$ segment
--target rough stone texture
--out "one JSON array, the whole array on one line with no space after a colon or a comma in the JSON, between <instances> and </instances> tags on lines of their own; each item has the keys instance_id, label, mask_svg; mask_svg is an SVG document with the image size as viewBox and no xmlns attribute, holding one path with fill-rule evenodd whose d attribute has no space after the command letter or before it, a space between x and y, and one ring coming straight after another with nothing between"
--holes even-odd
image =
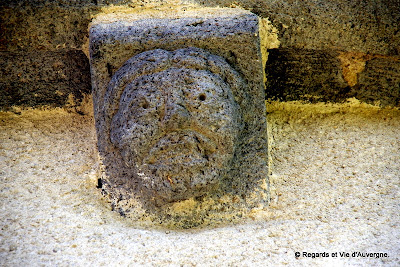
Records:
<instances>
[{"instance_id":1,"label":"rough stone texture","mask_svg":"<svg viewBox=\"0 0 400 267\"><path fill-rule=\"evenodd\" d=\"M390 56L392 60L391 65L399 58L400 50L400 33L399 29L400 11L400 0L379 0L369 1L353 0L349 1L341 0L328 1L316 0L295 1L291 0L280 1L270 0L261 1L257 0L198 0L190 1L170 0L166 1L156 0L78 0L74 1L58 0L51 1L45 0L5 0L0 2L0 51L18 52L25 50L32 52L41 53L45 56L48 51L82 50L86 53L85 44L88 38L87 27L92 17L100 12L114 8L112 4L127 8L139 13L153 9L188 10L194 7L187 3L197 4L202 7L209 6L240 7L249 10L263 18L269 18L279 35L280 48L293 49L293 53L305 48L305 54L315 50L317 58L321 51L354 52L369 55L379 55ZM19 98L10 98L10 95L18 95L20 88L16 84L7 88L8 92L0 94L6 97L0 101L12 105L21 103ZM325 84L324 80L313 79L311 86L316 92L309 91L314 95L332 95L332 89L325 93L318 90L318 85ZM381 98L382 94L370 94L370 97L361 97L362 100L367 99L371 102L392 103L397 102L392 100L388 101ZM302 65L308 68L314 66L312 61L308 62L306 56ZM380 76L390 80L391 72L381 71ZM318 69L316 77L330 76L329 72L324 74ZM358 89L362 90L370 84L364 84L364 87L352 87L352 92ZM42 100L36 103L32 97L29 105L43 104ZM54 94L54 87L48 87L48 95ZM49 98L46 104L54 104L55 98ZM300 79L296 83L305 88ZM376 86L375 82L370 80L372 88ZM396 87L389 88L385 90L394 91ZM340 98L335 97L329 101L335 101ZM47 88L44 82L40 87ZM36 80L36 85L43 82ZM30 61L29 56L23 60ZM283 88L285 92L291 88ZM372 95L377 99L369 99ZM294 76L287 79L299 78ZM358 91L351 94L357 95ZM277 96L283 93L279 92Z\"/></svg>"},{"instance_id":2,"label":"rough stone texture","mask_svg":"<svg viewBox=\"0 0 400 267\"><path fill-rule=\"evenodd\" d=\"M399 29L400 13L400 0L376 0L372 1L354 0L336 0L332 1L318 0L305 0L301 1L293 0L278 1L272 0L194 0L198 4L209 6L240 6L250 10L261 17L268 17L278 30L282 48L300 48L320 50L332 49L348 51L357 51L370 54L395 55L400 55L400 33Z\"/></svg>"},{"instance_id":3,"label":"rough stone texture","mask_svg":"<svg viewBox=\"0 0 400 267\"><path fill-rule=\"evenodd\" d=\"M19 50L48 50L52 51L63 50L76 50L81 48L87 37L87 27L91 19L91 15L96 10L95 6L90 5L86 6L60 6L52 4L46 5L36 5L33 3L26 3L22 5L7 5L2 4L0 11L0 50L6 50L10 51Z\"/></svg>"},{"instance_id":4,"label":"rough stone texture","mask_svg":"<svg viewBox=\"0 0 400 267\"><path fill-rule=\"evenodd\" d=\"M128 20L96 19L90 29L90 46L94 95L94 107L99 149L105 168L102 184L104 191L110 198L114 210L134 219L143 216L142 212L152 213L160 222L171 221L178 227L190 227L200 224L232 218L255 207L261 207L268 202L267 134L266 130L262 65L259 45L257 16L245 11L210 9L206 13L191 17L188 13L176 15L181 18L143 19L131 14Z\"/></svg>"},{"instance_id":5,"label":"rough stone texture","mask_svg":"<svg viewBox=\"0 0 400 267\"><path fill-rule=\"evenodd\" d=\"M87 38L87 26L90 20L91 7L44 5L34 1L29 2L15 1L2 1L0 7L0 109L6 109L11 105L28 106L46 105L59 106L69 105L71 98L76 103L80 102L85 94L91 94L89 61L82 49L82 44Z\"/></svg>"},{"instance_id":6,"label":"rough stone texture","mask_svg":"<svg viewBox=\"0 0 400 267\"><path fill-rule=\"evenodd\" d=\"M48 29L50 22L43 24L43 15L53 17L56 32L62 31L58 38L77 39L66 44L76 46L75 42L84 43L83 37L86 27L91 15L100 12L102 7L112 4L130 7L156 7L165 4L170 5L181 5L190 2L203 6L218 7L226 7L239 6L251 11L261 17L269 18L278 29L282 47L291 47L322 50L334 48L347 51L359 51L365 53L388 55L400 55L400 34L398 21L400 20L400 0L376 0L372 1L352 0L336 0L332 1L316 0L306 0L302 1L286 0L281 1L271 0L194 0L190 1L134 0L88 0L68 1L64 0L46 1L17 0L13 1L6 0L1 3L7 9L0 12L6 30L4 34L9 34L7 40L14 41L22 37L22 41L29 39L34 42L33 36L48 36L43 29ZM8 22L15 20L27 26L21 28L12 26ZM47 37L50 42L57 42L52 40ZM12 36L7 32L13 31ZM29 23L34 23L31 28ZM25 31L28 27L30 32Z\"/></svg>"},{"instance_id":7,"label":"rough stone texture","mask_svg":"<svg viewBox=\"0 0 400 267\"><path fill-rule=\"evenodd\" d=\"M168 202L201 196L212 190L220 181L221 177L226 176L234 155L239 132L242 128L238 104L236 103L229 85L236 89L236 95L241 95L237 91L247 88L239 75L232 69L223 60L197 49L186 49L173 52L162 50L148 51L131 58L113 77L108 88L105 104L104 117L117 110L111 121L105 119L106 126L98 131L106 136L105 140L111 140L110 147L104 148L109 154L115 147L123 158L123 162L116 162L114 157L110 164L128 166L129 176L133 179L139 179L144 187L150 190L152 195L163 199ZM232 76L237 79L225 83Z\"/></svg>"},{"instance_id":8,"label":"rough stone texture","mask_svg":"<svg viewBox=\"0 0 400 267\"><path fill-rule=\"evenodd\" d=\"M267 94L267 98L286 101L297 100L310 100L314 102L323 101L341 101L346 99L346 94L349 90L349 87L343 78L341 72L341 61L336 57L340 54L330 51L322 51L299 49L270 49L266 69L267 85L266 90Z\"/></svg>"},{"instance_id":9,"label":"rough stone texture","mask_svg":"<svg viewBox=\"0 0 400 267\"><path fill-rule=\"evenodd\" d=\"M389 58L375 58L366 62L364 71L359 74L358 79L359 82L357 86L354 90L356 97L361 100L367 102L372 102L379 101L381 105L400 106L400 58L395 61Z\"/></svg>"},{"instance_id":10,"label":"rough stone texture","mask_svg":"<svg viewBox=\"0 0 400 267\"><path fill-rule=\"evenodd\" d=\"M354 97L364 102L372 104L378 104L382 106L399 106L400 98L400 58L394 57L387 57L357 53L345 53L333 50L316 50L279 48L269 50L268 60L266 64L266 95L268 99L275 99L283 101L302 100L312 102L342 102L349 98Z\"/></svg>"},{"instance_id":11,"label":"rough stone texture","mask_svg":"<svg viewBox=\"0 0 400 267\"><path fill-rule=\"evenodd\" d=\"M86 57L82 51L76 50L74 51L60 51L54 52L50 51L42 52L35 51L27 52L0 52L0 90L3 94L0 98L0 108L4 108L12 105L31 106L50 103L53 105L64 106L68 102L82 100L85 94L91 94L91 89L89 67L89 63Z\"/></svg>"}]
</instances>

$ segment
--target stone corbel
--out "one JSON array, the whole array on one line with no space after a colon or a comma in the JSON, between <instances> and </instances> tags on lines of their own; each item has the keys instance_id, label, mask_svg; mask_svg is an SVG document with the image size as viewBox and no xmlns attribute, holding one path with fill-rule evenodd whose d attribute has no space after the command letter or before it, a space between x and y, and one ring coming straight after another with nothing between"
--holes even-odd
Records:
<instances>
[{"instance_id":1,"label":"stone corbel","mask_svg":"<svg viewBox=\"0 0 400 267\"><path fill-rule=\"evenodd\" d=\"M119 17L114 14L101 16L92 23L90 29L90 58L98 148L104 167L102 190L109 198L113 209L137 221L146 217L154 221L185 228L239 218L252 209L265 207L269 200L266 115L264 100L263 73L257 16L247 11L235 9L200 9L172 14L154 13L150 16L133 13Z\"/></svg>"}]
</instances>

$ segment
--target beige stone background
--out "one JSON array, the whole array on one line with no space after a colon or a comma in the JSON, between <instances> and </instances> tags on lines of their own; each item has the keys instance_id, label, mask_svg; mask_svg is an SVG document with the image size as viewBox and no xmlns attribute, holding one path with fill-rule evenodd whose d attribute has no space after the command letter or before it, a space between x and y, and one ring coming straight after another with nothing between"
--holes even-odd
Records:
<instances>
[{"instance_id":1,"label":"beige stone background","mask_svg":"<svg viewBox=\"0 0 400 267\"><path fill-rule=\"evenodd\" d=\"M361 103L353 99L343 104L301 104L294 102L267 102L270 142L272 199L269 208L255 212L236 225L223 225L210 229L196 229L181 231L160 228L145 222L128 222L111 210L96 187L98 160L95 145L95 134L89 102L86 116L63 108L17 110L0 113L0 178L0 265L7 266L264 266L399 266L399 240L400 110L392 108L381 108ZM388 257L331 257L333 252L387 253ZM294 252L328 252L329 258L295 258Z\"/></svg>"},{"instance_id":2,"label":"beige stone background","mask_svg":"<svg viewBox=\"0 0 400 267\"><path fill-rule=\"evenodd\" d=\"M108 1L104 0L46 1L3 0L0 4L0 103L2 107L0 114L0 266L289 266L400 266L399 198L400 172L400 112L398 108L399 50L398 12L400 5L397 0L364 1L352 0L318 1L228 0L206 1ZM98 159L90 94L90 80L86 56L87 26L93 16L118 6L140 10L148 10L173 7L188 8L192 5L238 7L253 11L263 19L269 36L277 35L279 43L270 38L264 44L270 59L270 70L280 69L280 61L289 65L283 85L265 83L270 90L279 89L277 94L283 102L270 100L266 102L269 140L272 200L269 208L252 213L239 224L181 231L157 227L148 222L128 222L112 211L97 188ZM371 253L387 253L387 257L351 257L352 252ZM302 252L328 252L330 257L306 258ZM331 257L334 252L348 252L350 257ZM281 73L267 71L267 78ZM301 257L295 258L295 251L301 252Z\"/></svg>"}]
</instances>

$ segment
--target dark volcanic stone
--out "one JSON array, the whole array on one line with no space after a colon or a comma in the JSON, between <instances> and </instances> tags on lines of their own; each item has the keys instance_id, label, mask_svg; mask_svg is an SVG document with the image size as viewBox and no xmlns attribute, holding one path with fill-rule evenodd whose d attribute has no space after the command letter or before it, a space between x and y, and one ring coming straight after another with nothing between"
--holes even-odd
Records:
<instances>
[{"instance_id":1,"label":"dark volcanic stone","mask_svg":"<svg viewBox=\"0 0 400 267\"><path fill-rule=\"evenodd\" d=\"M267 153L267 139L262 67L258 33L258 17L248 12L237 10L212 10L193 12L194 18L185 12L174 18L139 19L133 15L130 19L111 22L107 20L94 22L90 31L91 68L94 93L94 105L99 151L105 166L102 182L104 192L110 197L113 208L128 217L137 218L138 210L143 209L167 221L174 220L176 225L199 225L205 220L221 220L235 216L249 209L265 205L269 200ZM174 209L185 201L191 202L190 209Z\"/></svg>"},{"instance_id":2,"label":"dark volcanic stone","mask_svg":"<svg viewBox=\"0 0 400 267\"><path fill-rule=\"evenodd\" d=\"M396 60L389 58L375 58L366 62L364 71L359 74L358 79L358 84L354 89L357 98L363 101L370 103L379 102L383 106L400 106L400 57Z\"/></svg>"},{"instance_id":3,"label":"dark volcanic stone","mask_svg":"<svg viewBox=\"0 0 400 267\"><path fill-rule=\"evenodd\" d=\"M72 50L72 51L53 52L49 51L15 52L0 52L0 90L2 93L0 99L0 109L13 105L29 106L44 105L63 106L72 95L74 101L79 101L83 98L83 94L91 94L91 88L89 70L89 62L85 54L81 51Z\"/></svg>"},{"instance_id":4,"label":"dark volcanic stone","mask_svg":"<svg viewBox=\"0 0 400 267\"><path fill-rule=\"evenodd\" d=\"M339 53L332 51L309 50L301 49L270 49L266 68L266 75L267 79L266 86L266 97L269 99L275 99L284 101L299 100L305 100L313 102L324 101L342 101L349 97L348 93L350 88L343 78L341 71L341 63L337 57Z\"/></svg>"}]
</instances>

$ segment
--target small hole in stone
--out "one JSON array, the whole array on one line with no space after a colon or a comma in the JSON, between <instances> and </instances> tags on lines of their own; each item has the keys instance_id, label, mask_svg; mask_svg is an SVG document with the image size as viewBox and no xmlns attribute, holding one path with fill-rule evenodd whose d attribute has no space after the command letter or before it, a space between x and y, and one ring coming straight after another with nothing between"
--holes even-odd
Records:
<instances>
[{"instance_id":1,"label":"small hole in stone","mask_svg":"<svg viewBox=\"0 0 400 267\"><path fill-rule=\"evenodd\" d=\"M146 102L142 104L142 108L145 109L147 109L149 106L150 105Z\"/></svg>"},{"instance_id":2,"label":"small hole in stone","mask_svg":"<svg viewBox=\"0 0 400 267\"><path fill-rule=\"evenodd\" d=\"M206 95L204 94L200 94L199 97L200 102L201 101L205 101L206 99Z\"/></svg>"},{"instance_id":3,"label":"small hole in stone","mask_svg":"<svg viewBox=\"0 0 400 267\"><path fill-rule=\"evenodd\" d=\"M99 178L97 182L98 182L97 186L96 187L98 188L102 188L103 183L102 185L102 179Z\"/></svg>"}]
</instances>

